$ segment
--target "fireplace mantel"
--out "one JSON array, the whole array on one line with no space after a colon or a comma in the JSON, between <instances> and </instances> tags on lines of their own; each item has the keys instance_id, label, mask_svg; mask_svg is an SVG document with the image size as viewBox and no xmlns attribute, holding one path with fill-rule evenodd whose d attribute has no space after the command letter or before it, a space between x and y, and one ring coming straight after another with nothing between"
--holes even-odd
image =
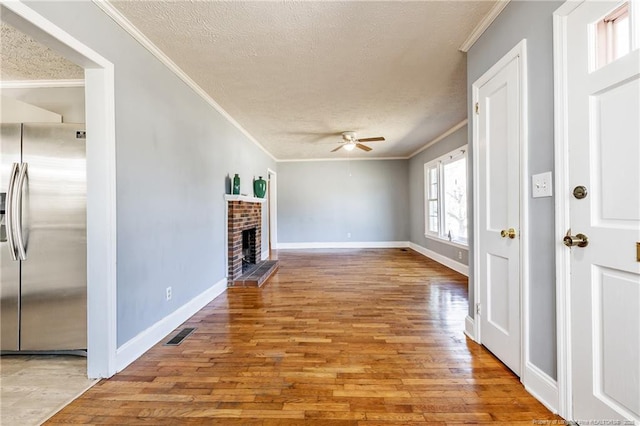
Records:
<instances>
[{"instance_id":1,"label":"fireplace mantel","mask_svg":"<svg viewBox=\"0 0 640 426\"><path fill-rule=\"evenodd\" d=\"M237 195L225 194L225 199L227 202L236 201L250 202L259 203L263 203L267 200L265 198L249 197L251 196L241 195Z\"/></svg>"}]
</instances>

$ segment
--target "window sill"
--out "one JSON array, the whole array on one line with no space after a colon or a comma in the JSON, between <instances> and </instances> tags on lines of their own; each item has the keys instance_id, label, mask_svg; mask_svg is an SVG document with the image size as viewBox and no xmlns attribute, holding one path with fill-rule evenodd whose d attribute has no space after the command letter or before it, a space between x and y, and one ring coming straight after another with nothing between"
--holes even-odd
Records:
<instances>
[{"instance_id":1,"label":"window sill","mask_svg":"<svg viewBox=\"0 0 640 426\"><path fill-rule=\"evenodd\" d=\"M455 247L460 248L467 250L469 250L469 249L468 245L452 241L450 241L447 239L440 238L430 234L425 234L425 238L427 238L438 242L441 243Z\"/></svg>"}]
</instances>

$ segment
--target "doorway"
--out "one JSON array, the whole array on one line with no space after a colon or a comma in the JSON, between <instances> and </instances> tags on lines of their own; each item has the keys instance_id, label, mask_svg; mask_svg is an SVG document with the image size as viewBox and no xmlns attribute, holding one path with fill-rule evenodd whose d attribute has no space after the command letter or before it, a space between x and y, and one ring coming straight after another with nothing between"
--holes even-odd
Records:
<instances>
[{"instance_id":1,"label":"doorway","mask_svg":"<svg viewBox=\"0 0 640 426\"><path fill-rule=\"evenodd\" d=\"M277 176L276 172L270 169L267 169L268 173L268 189L267 193L268 198L269 224L269 256L273 256L273 251L277 249L278 245L277 238Z\"/></svg>"},{"instance_id":2,"label":"doorway","mask_svg":"<svg viewBox=\"0 0 640 426\"><path fill-rule=\"evenodd\" d=\"M474 289L477 298L475 323L475 338L495 355L517 375L522 377L524 362L524 329L526 318L524 309L526 266L523 262L526 248L526 161L526 40L523 40L501 59L472 85L473 112L474 206L474 261L475 266Z\"/></svg>"},{"instance_id":3,"label":"doorway","mask_svg":"<svg viewBox=\"0 0 640 426\"><path fill-rule=\"evenodd\" d=\"M87 305L88 340L87 375L92 378L108 377L116 373L116 241L115 146L114 75L113 64L21 2L5 2L0 4L1 20L53 50L68 60L84 68L87 141L86 157L87 169Z\"/></svg>"}]
</instances>

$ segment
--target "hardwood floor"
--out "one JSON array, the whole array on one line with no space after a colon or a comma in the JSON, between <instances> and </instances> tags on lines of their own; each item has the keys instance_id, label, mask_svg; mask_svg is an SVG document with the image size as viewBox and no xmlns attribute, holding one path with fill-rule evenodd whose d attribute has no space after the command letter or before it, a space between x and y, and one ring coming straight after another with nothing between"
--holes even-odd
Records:
<instances>
[{"instance_id":1,"label":"hardwood floor","mask_svg":"<svg viewBox=\"0 0 640 426\"><path fill-rule=\"evenodd\" d=\"M325 425L454 424L470 423L531 424L533 420L560 420L526 392L516 376L485 349L466 339L462 331L467 310L467 278L409 250L397 249L353 250L280 251L280 270L261 288L232 288L212 302L183 325L198 328L179 347L157 346L112 379L102 381L51 419L47 424L68 423L157 424Z\"/></svg>"}]
</instances>

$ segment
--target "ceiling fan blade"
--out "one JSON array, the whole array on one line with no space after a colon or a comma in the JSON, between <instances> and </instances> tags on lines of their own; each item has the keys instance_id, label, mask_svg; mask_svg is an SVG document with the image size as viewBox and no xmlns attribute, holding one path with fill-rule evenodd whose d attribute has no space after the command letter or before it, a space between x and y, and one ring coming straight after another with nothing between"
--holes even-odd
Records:
<instances>
[{"instance_id":1,"label":"ceiling fan blade","mask_svg":"<svg viewBox=\"0 0 640 426\"><path fill-rule=\"evenodd\" d=\"M339 146L329 152L335 152L342 148L343 145L339 145Z\"/></svg>"},{"instance_id":2,"label":"ceiling fan blade","mask_svg":"<svg viewBox=\"0 0 640 426\"><path fill-rule=\"evenodd\" d=\"M372 150L373 149L365 145L358 143L357 142L356 147L357 147L367 152Z\"/></svg>"},{"instance_id":3,"label":"ceiling fan blade","mask_svg":"<svg viewBox=\"0 0 640 426\"><path fill-rule=\"evenodd\" d=\"M372 138L366 138L358 139L359 142L370 142L381 141L385 141L385 138L383 137L374 137Z\"/></svg>"}]
</instances>

